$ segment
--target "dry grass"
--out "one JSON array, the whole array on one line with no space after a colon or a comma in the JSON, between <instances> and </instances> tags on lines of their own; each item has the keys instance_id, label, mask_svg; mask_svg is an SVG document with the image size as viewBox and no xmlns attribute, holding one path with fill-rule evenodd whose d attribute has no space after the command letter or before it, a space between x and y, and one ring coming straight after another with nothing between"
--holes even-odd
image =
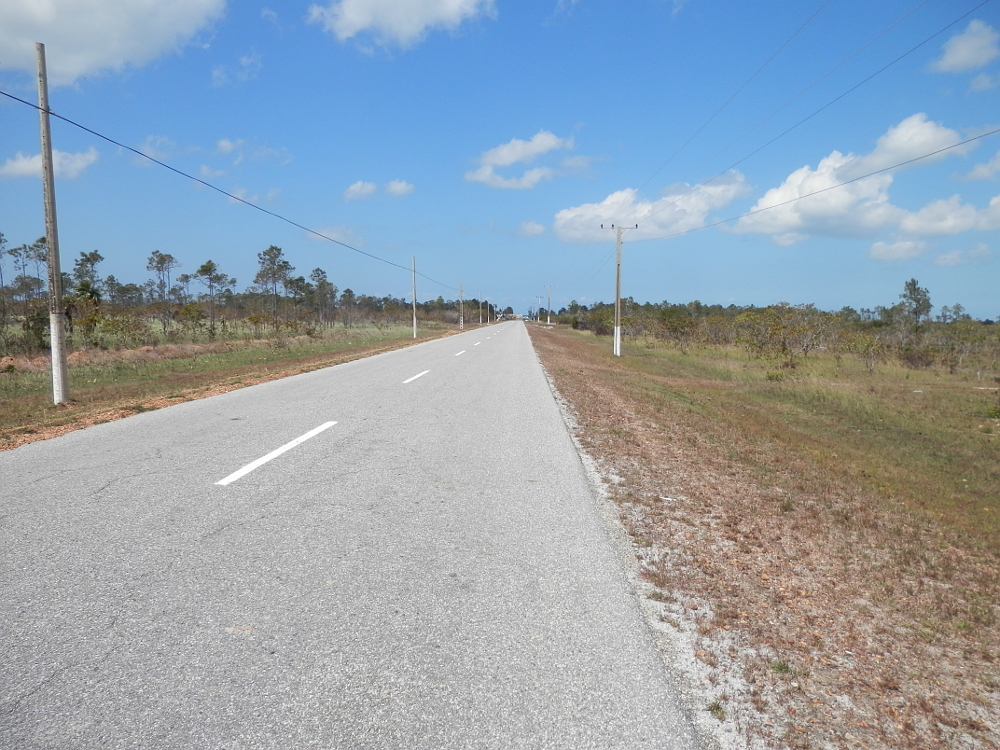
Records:
<instances>
[{"instance_id":1,"label":"dry grass","mask_svg":"<svg viewBox=\"0 0 1000 750\"><path fill-rule=\"evenodd\" d=\"M239 344L230 342L205 345L170 345L133 350L74 352L69 356L70 403L52 406L48 358L17 360L8 357L0 361L0 450L11 449L27 443L54 437L78 429L190 400L194 400L412 345L409 328L338 331L334 336L261 341ZM453 333L452 329L426 327L418 342Z\"/></svg>"},{"instance_id":2,"label":"dry grass","mask_svg":"<svg viewBox=\"0 0 1000 750\"><path fill-rule=\"evenodd\" d=\"M995 607L1000 591L998 425L986 417L994 384L962 383L934 373L883 369L873 377L844 363L816 361L790 371L718 351L687 354L630 346L622 360L612 361L607 340L571 331L531 329L541 359L581 424L581 441L600 465L635 546L660 630L683 633L710 712L751 747L1000 748L1000 636Z\"/></svg>"}]
</instances>

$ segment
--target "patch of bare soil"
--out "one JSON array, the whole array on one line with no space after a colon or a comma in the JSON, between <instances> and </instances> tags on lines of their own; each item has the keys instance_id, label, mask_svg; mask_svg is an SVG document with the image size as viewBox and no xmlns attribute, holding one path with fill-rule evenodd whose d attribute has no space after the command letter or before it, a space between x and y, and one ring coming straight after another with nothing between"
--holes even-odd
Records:
<instances>
[{"instance_id":1,"label":"patch of bare soil","mask_svg":"<svg viewBox=\"0 0 1000 750\"><path fill-rule=\"evenodd\" d=\"M1000 748L1000 651L993 601L976 601L969 591L997 591L996 570L966 548L957 534L780 452L764 441L749 442L737 423L707 425L696 409L651 407L636 379L650 376L628 372L570 334L531 329L532 338L543 365L573 412L581 445L598 466L637 557L649 624L671 645L673 667L681 669L701 696L697 720L729 748Z\"/></svg>"}]
</instances>

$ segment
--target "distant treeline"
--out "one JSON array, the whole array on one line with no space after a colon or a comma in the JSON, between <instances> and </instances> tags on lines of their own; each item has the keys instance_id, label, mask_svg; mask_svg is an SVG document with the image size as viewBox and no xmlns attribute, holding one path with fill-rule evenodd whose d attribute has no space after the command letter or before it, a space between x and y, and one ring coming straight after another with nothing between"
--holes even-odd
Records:
<instances>
[{"instance_id":1,"label":"distant treeline","mask_svg":"<svg viewBox=\"0 0 1000 750\"><path fill-rule=\"evenodd\" d=\"M778 358L793 368L798 360L817 350L858 356L872 372L886 358L896 358L905 366L915 368L943 366L954 372L960 368L975 369L982 377L984 369L995 375L1000 367L1000 327L991 320L977 320L968 315L961 304L941 307L935 316L928 290L913 279L907 281L895 305L857 310L847 306L836 312L820 311L812 304L794 305L783 303L761 307L707 305L697 301L683 304L665 302L640 304L630 298L622 299L622 331L623 337L667 342L682 349L694 345L742 346L749 356ZM574 303L552 314L552 321L605 336L613 334L614 304L598 303L589 306ZM542 309L539 316L544 319L547 311Z\"/></svg>"},{"instance_id":2,"label":"distant treeline","mask_svg":"<svg viewBox=\"0 0 1000 750\"><path fill-rule=\"evenodd\" d=\"M271 246L258 254L258 270L251 285L237 292L237 280L227 275L215 262L209 259L190 273L178 273L182 265L172 254L154 251L146 261L151 277L141 283L124 282L111 275L102 277L98 269L104 258L98 251L83 252L73 261L72 272L62 272L62 307L69 348L128 348L159 343L205 339L245 339L295 335L314 335L337 324L348 327L359 325L404 325L412 319L412 301L389 296L375 297L336 287L322 268L313 269L308 276L297 274L280 247ZM48 349L49 333L47 249L44 237L29 245L10 247L0 232L0 356L30 356ZM418 320L458 323L461 304L441 298L416 304ZM490 303L473 298L462 303L466 321L496 318L498 310Z\"/></svg>"}]
</instances>

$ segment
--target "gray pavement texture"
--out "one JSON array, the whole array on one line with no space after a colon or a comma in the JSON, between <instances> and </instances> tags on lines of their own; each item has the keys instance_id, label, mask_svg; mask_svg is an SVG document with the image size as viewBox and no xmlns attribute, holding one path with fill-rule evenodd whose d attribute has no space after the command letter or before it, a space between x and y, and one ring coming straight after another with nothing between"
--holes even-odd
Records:
<instances>
[{"instance_id":1,"label":"gray pavement texture","mask_svg":"<svg viewBox=\"0 0 1000 750\"><path fill-rule=\"evenodd\" d=\"M692 748L698 745L668 672L643 621L597 508L588 481L522 324L503 323L434 342L98 426L0 454L0 748ZM225 487L217 481L328 420L337 424Z\"/></svg>"}]
</instances>

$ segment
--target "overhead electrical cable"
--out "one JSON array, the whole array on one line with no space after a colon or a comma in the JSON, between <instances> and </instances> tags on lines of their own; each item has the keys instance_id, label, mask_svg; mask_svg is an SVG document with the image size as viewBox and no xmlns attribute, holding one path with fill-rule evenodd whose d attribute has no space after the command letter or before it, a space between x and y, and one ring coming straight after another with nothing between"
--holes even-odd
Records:
<instances>
[{"instance_id":1,"label":"overhead electrical cable","mask_svg":"<svg viewBox=\"0 0 1000 750\"><path fill-rule=\"evenodd\" d=\"M675 150L673 154L644 181L636 191L636 195L663 170L670 164L673 159L697 137L727 107L800 33L829 4L830 0L824 0L818 8L800 25L742 85L679 147ZM609 222L626 204L627 200L621 203L609 214L605 218L605 222ZM585 284L589 284L603 266L607 264L607 258ZM591 244L598 231L596 228L585 244ZM922 0L926 3L930 0Z\"/></svg>"},{"instance_id":2,"label":"overhead electrical cable","mask_svg":"<svg viewBox=\"0 0 1000 750\"><path fill-rule=\"evenodd\" d=\"M992 0L984 0L977 5L888 63L884 65L876 71L791 126L712 177L692 187L689 191L678 196L678 200L686 197L703 188L760 152L794 130L873 79L923 46L942 33L961 21ZM664 209L651 212L652 217Z\"/></svg>"},{"instance_id":3,"label":"overhead electrical cable","mask_svg":"<svg viewBox=\"0 0 1000 750\"><path fill-rule=\"evenodd\" d=\"M286 217L229 192L206 181L187 173L136 149L48 109L48 114L116 146L146 159L176 174L189 179L243 204L315 236L334 243L364 256L410 273L413 269L365 251L312 229ZM41 112L39 106L0 89L0 94ZM445 288L459 292L459 289L432 278L418 271L416 275Z\"/></svg>"},{"instance_id":4,"label":"overhead electrical cable","mask_svg":"<svg viewBox=\"0 0 1000 750\"><path fill-rule=\"evenodd\" d=\"M691 229L656 237L638 239L632 242L639 242L675 238L721 225L744 218L752 216L800 201L813 196L846 186L867 178L893 170L934 156L955 149L986 137L1000 133L1000 127L965 140L920 156L903 161L891 166L876 170L844 182L833 185L765 207L747 212L739 215Z\"/></svg>"},{"instance_id":5,"label":"overhead electrical cable","mask_svg":"<svg viewBox=\"0 0 1000 750\"><path fill-rule=\"evenodd\" d=\"M704 166L742 140L772 118L804 95L847 63L930 1L931 0L922 0L918 4L867 42L843 59L833 67L774 110L742 134L692 169L687 174L695 173ZM681 178L681 183L688 178L686 176Z\"/></svg>"}]
</instances>

